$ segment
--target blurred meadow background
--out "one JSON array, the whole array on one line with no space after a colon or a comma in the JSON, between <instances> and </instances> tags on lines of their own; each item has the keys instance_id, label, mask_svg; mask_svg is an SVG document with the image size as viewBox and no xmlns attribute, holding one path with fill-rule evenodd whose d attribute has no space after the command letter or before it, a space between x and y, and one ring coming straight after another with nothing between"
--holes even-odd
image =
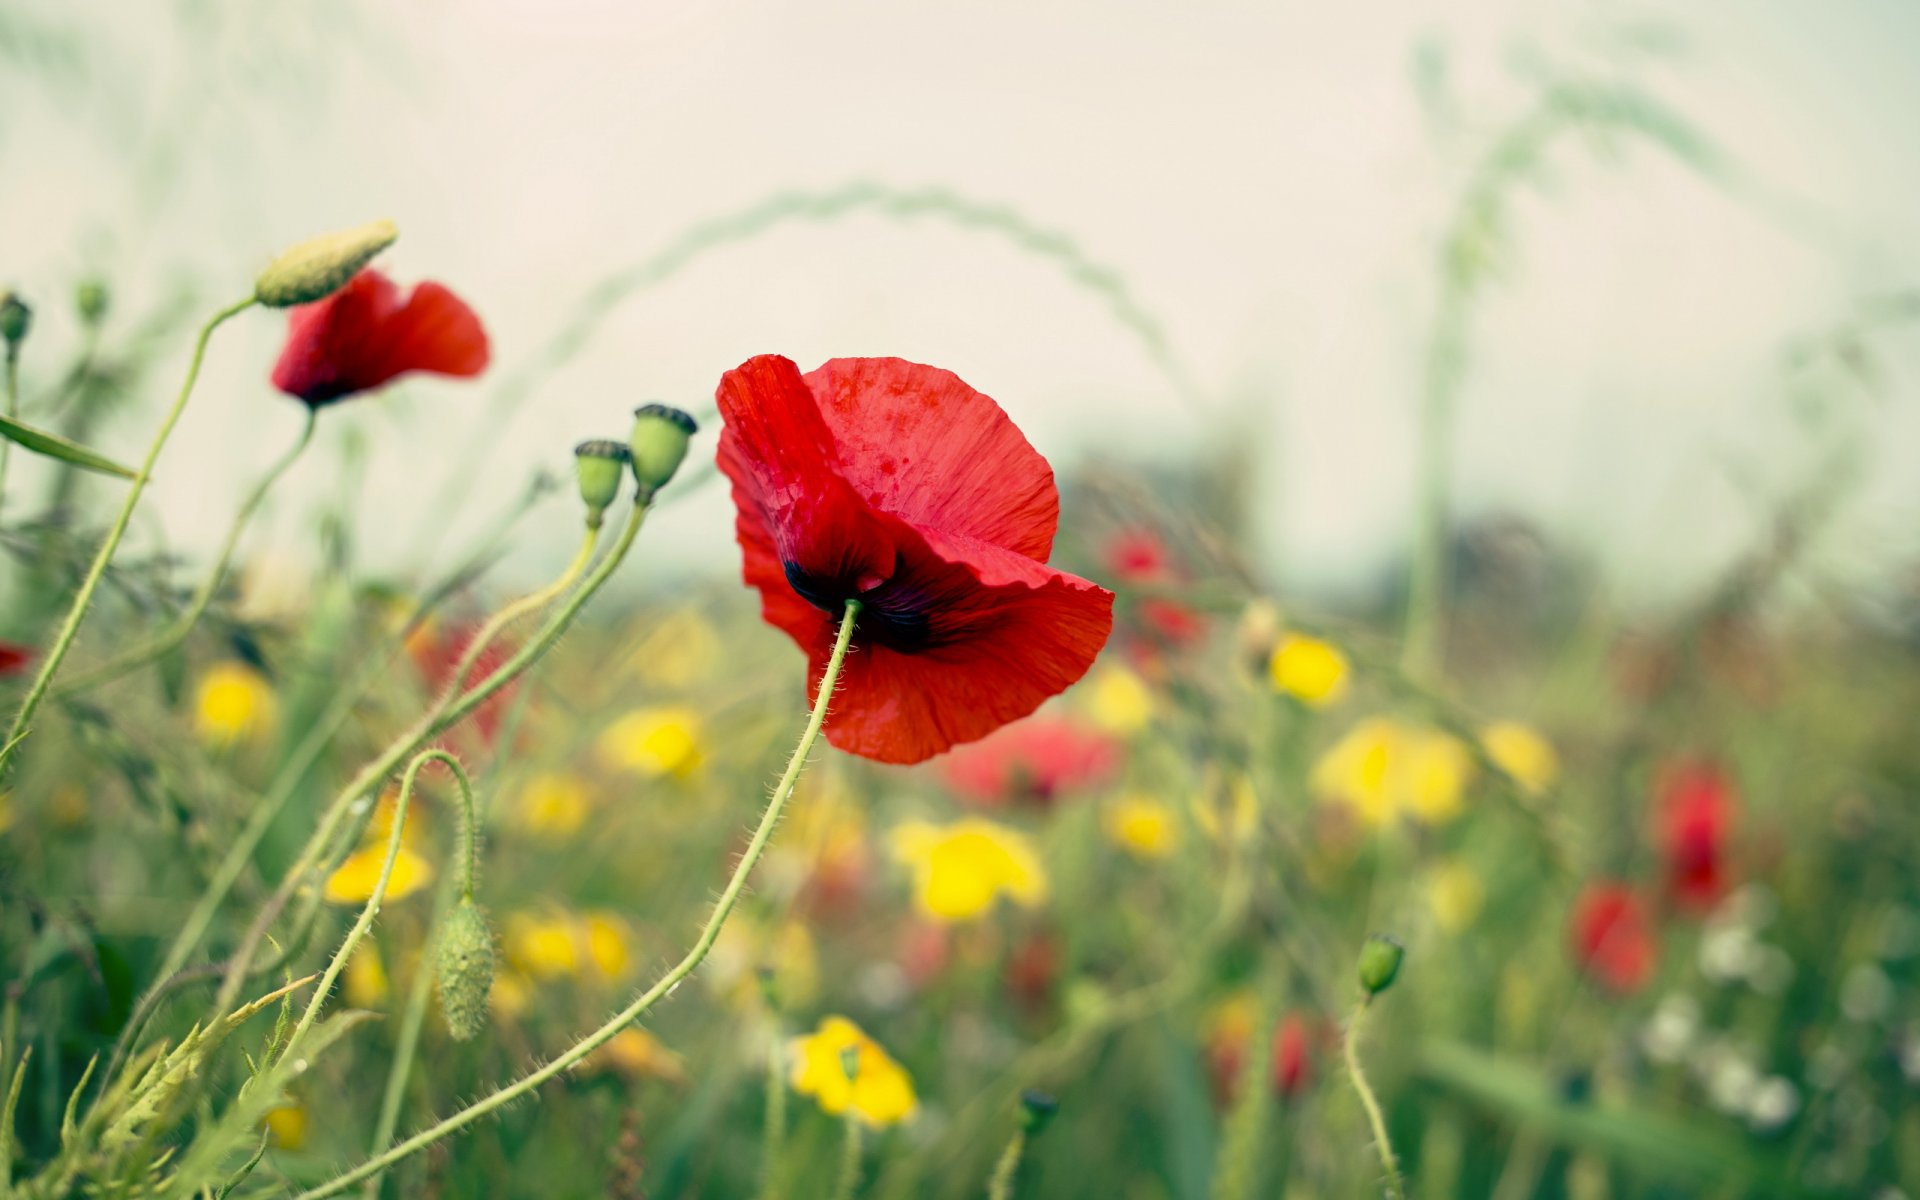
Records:
<instances>
[{"instance_id":1,"label":"blurred meadow background","mask_svg":"<svg viewBox=\"0 0 1920 1200\"><path fill-rule=\"evenodd\" d=\"M709 959L670 1001L539 1094L392 1168L372 1196L826 1197L846 1182L844 1124L810 1072L840 1064L839 1018L869 1037L894 1105L869 1114L852 1195L1334 1198L1382 1194L1386 1172L1345 1052L1366 1063L1408 1195L1428 1197L1920 1196L1920 148L1920 10L1888 0L1602 4L631 5L602 0L274 4L7 0L0 7L0 283L34 310L17 352L21 418L136 463L186 366L196 325L293 240L385 215L403 231L383 268L453 287L485 321L493 362L477 380L414 379L325 412L311 449L272 488L192 634L137 673L51 698L0 787L0 1090L18 1078L0 1195L167 1195L166 1165L134 1179L124 1143L63 1179L104 1074L139 1045L190 1039L207 979L141 1004L263 793L279 797L193 962L232 952L340 784L431 700L484 615L559 574L579 543L571 450L663 400L704 426L632 555L552 653L454 733L485 828L480 877L500 959L486 1031L457 1043L439 1025L423 952L453 899L456 789L429 778L378 920L348 963L337 1007L375 1012L264 1101L245 1092L262 1015L136 1133L225 1179L177 1195L293 1196L560 1052L685 952L804 720L803 661L741 585L728 489L713 467L716 381L749 356L891 355L948 368L998 401L1055 468L1064 502L1054 562L1117 592L1115 635L1083 683L984 743L905 769L819 748L775 844ZM304 408L267 384L285 322L256 312L223 329L66 668L78 678L185 610L251 488L299 433ZM47 644L126 486L14 447L0 500L0 641L31 659ZM386 844L380 810L364 813L278 965L318 972L365 900ZM1405 945L1399 977L1357 1014L1356 958L1374 932ZM1059 1106L996 1174L1034 1088ZM32 670L0 658L0 708L15 709Z\"/></svg>"}]
</instances>

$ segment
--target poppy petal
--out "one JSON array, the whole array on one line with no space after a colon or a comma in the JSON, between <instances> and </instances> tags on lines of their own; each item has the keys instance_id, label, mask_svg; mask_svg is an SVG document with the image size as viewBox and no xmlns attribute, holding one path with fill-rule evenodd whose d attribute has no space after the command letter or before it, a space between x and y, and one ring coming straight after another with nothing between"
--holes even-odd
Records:
<instances>
[{"instance_id":1,"label":"poppy petal","mask_svg":"<svg viewBox=\"0 0 1920 1200\"><path fill-rule=\"evenodd\" d=\"M474 310L442 284L429 281L418 284L404 304L383 323L380 344L369 365L369 373L385 382L414 370L456 377L473 377L485 370L490 358L489 340Z\"/></svg>"},{"instance_id":2,"label":"poppy petal","mask_svg":"<svg viewBox=\"0 0 1920 1200\"><path fill-rule=\"evenodd\" d=\"M950 371L893 358L846 358L829 361L803 378L838 451L833 458L838 473L875 507L920 526L968 536L1043 562L1047 559L1060 513L1052 469L994 400L972 388Z\"/></svg>"},{"instance_id":3,"label":"poppy petal","mask_svg":"<svg viewBox=\"0 0 1920 1200\"><path fill-rule=\"evenodd\" d=\"M431 281L419 285L403 298L395 283L377 270L367 268L326 299L291 309L286 343L270 377L274 387L315 407L378 387L415 370L464 378L477 375L489 364L490 348L485 331L473 309L447 288Z\"/></svg>"},{"instance_id":4,"label":"poppy petal","mask_svg":"<svg viewBox=\"0 0 1920 1200\"><path fill-rule=\"evenodd\" d=\"M859 637L845 664L826 730L830 743L845 751L887 763L915 763L986 734L1037 709L1041 703L1079 679L1092 664L1112 628L1112 594L1094 584L987 543L926 530L914 530L899 549L902 565L890 587L906 588L929 601L924 644L907 650L876 636ZM810 646L809 695L815 698L831 647L824 636Z\"/></svg>"}]
</instances>

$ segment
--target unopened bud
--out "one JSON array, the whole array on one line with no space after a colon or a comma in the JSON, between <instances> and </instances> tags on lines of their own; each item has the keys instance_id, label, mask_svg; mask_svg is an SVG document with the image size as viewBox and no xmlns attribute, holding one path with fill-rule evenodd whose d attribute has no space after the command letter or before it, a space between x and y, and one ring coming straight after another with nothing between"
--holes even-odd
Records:
<instances>
[{"instance_id":1,"label":"unopened bud","mask_svg":"<svg viewBox=\"0 0 1920 1200\"><path fill-rule=\"evenodd\" d=\"M89 326L98 325L104 318L110 303L110 295L104 282L96 279L82 281L76 288L74 301L76 310L83 323Z\"/></svg>"},{"instance_id":2,"label":"unopened bud","mask_svg":"<svg viewBox=\"0 0 1920 1200\"><path fill-rule=\"evenodd\" d=\"M577 481L582 499L588 510L587 523L590 528L599 528L605 510L616 498L632 454L626 445L610 440L599 439L581 442L575 449Z\"/></svg>"},{"instance_id":3,"label":"unopened bud","mask_svg":"<svg viewBox=\"0 0 1920 1200\"><path fill-rule=\"evenodd\" d=\"M1381 934L1373 934L1363 944L1358 963L1358 976L1361 984L1369 996L1376 995L1391 986L1404 959L1404 947L1394 938Z\"/></svg>"},{"instance_id":4,"label":"unopened bud","mask_svg":"<svg viewBox=\"0 0 1920 1200\"><path fill-rule=\"evenodd\" d=\"M1021 1129L1030 1137L1038 1135L1051 1121L1058 1111L1059 1103L1052 1095L1036 1090L1030 1089L1023 1092L1021 1098Z\"/></svg>"},{"instance_id":5,"label":"unopened bud","mask_svg":"<svg viewBox=\"0 0 1920 1200\"><path fill-rule=\"evenodd\" d=\"M341 288L375 257L398 238L397 226L390 220L379 220L351 229L313 238L284 251L261 273L256 282L255 297L261 304L271 307L287 307L319 301Z\"/></svg>"},{"instance_id":6,"label":"unopened bud","mask_svg":"<svg viewBox=\"0 0 1920 1200\"><path fill-rule=\"evenodd\" d=\"M32 323L32 309L13 292L9 290L0 293L0 336L10 349L16 348L26 338Z\"/></svg>"},{"instance_id":7,"label":"unopened bud","mask_svg":"<svg viewBox=\"0 0 1920 1200\"><path fill-rule=\"evenodd\" d=\"M660 404L649 404L635 410L635 422L629 444L633 471L643 499L648 498L671 479L686 456L691 437L697 430L697 424L691 416L681 410Z\"/></svg>"},{"instance_id":8,"label":"unopened bud","mask_svg":"<svg viewBox=\"0 0 1920 1200\"><path fill-rule=\"evenodd\" d=\"M437 953L436 972L443 1016L449 1033L456 1041L470 1040L485 1027L495 965L495 954L492 934L480 909L469 898L461 900L442 926Z\"/></svg>"}]
</instances>

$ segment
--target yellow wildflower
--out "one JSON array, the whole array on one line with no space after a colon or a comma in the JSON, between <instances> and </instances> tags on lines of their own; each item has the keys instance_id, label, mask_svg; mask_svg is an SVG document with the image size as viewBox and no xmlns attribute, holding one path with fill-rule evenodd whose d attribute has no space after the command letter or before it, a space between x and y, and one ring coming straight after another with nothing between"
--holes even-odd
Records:
<instances>
[{"instance_id":1,"label":"yellow wildflower","mask_svg":"<svg viewBox=\"0 0 1920 1200\"><path fill-rule=\"evenodd\" d=\"M1445 932L1458 933L1470 926L1481 912L1485 898L1485 890L1478 873L1464 863L1449 861L1438 865L1428 877L1428 899L1436 924Z\"/></svg>"},{"instance_id":2,"label":"yellow wildflower","mask_svg":"<svg viewBox=\"0 0 1920 1200\"><path fill-rule=\"evenodd\" d=\"M362 942L348 960L342 976L342 991L349 1005L361 1009L374 1009L384 1004L390 993L389 979L382 958L370 939Z\"/></svg>"},{"instance_id":3,"label":"yellow wildflower","mask_svg":"<svg viewBox=\"0 0 1920 1200\"><path fill-rule=\"evenodd\" d=\"M530 777L519 790L514 811L515 823L530 833L554 837L565 837L578 831L584 824L590 809L588 788L585 780L571 773L543 773Z\"/></svg>"},{"instance_id":4,"label":"yellow wildflower","mask_svg":"<svg viewBox=\"0 0 1920 1200\"><path fill-rule=\"evenodd\" d=\"M285 1105L269 1110L264 1119L264 1123L276 1145L284 1150L299 1151L306 1144L309 1122L307 1110L302 1105Z\"/></svg>"},{"instance_id":5,"label":"yellow wildflower","mask_svg":"<svg viewBox=\"0 0 1920 1200\"><path fill-rule=\"evenodd\" d=\"M1174 814L1168 806L1150 797L1137 794L1130 794L1120 798L1107 808L1105 824L1110 838L1137 859L1163 859L1170 856L1177 847L1180 833Z\"/></svg>"},{"instance_id":6,"label":"yellow wildflower","mask_svg":"<svg viewBox=\"0 0 1920 1200\"><path fill-rule=\"evenodd\" d=\"M1348 805L1365 823L1381 827L1404 815L1428 823L1442 823L1459 815L1473 763L1465 745L1440 730L1377 716L1359 722L1321 757L1312 771L1312 785L1317 793Z\"/></svg>"},{"instance_id":7,"label":"yellow wildflower","mask_svg":"<svg viewBox=\"0 0 1920 1200\"><path fill-rule=\"evenodd\" d=\"M195 727L200 736L209 743L224 744L260 736L271 727L275 707L273 694L268 682L258 671L239 661L229 660L215 664L201 677L196 691L195 710Z\"/></svg>"},{"instance_id":8,"label":"yellow wildflower","mask_svg":"<svg viewBox=\"0 0 1920 1200\"><path fill-rule=\"evenodd\" d=\"M1123 667L1114 666L1101 668L1086 684L1086 705L1093 722L1105 731L1124 737L1138 733L1149 725L1154 716L1154 697L1147 684L1135 673Z\"/></svg>"},{"instance_id":9,"label":"yellow wildflower","mask_svg":"<svg viewBox=\"0 0 1920 1200\"><path fill-rule=\"evenodd\" d=\"M326 902L343 905L363 904L372 897L386 858L386 845L382 843L366 845L350 855L326 880L323 895ZM385 894L386 902L399 900L424 888L434 877L434 868L429 860L403 844L397 854Z\"/></svg>"},{"instance_id":10,"label":"yellow wildflower","mask_svg":"<svg viewBox=\"0 0 1920 1200\"><path fill-rule=\"evenodd\" d=\"M922 913L940 922L959 922L978 918L988 912L1003 892L1020 905L1032 907L1046 897L1046 879L1037 855L1025 837L1016 831L979 818L969 818L944 826L912 821L895 829L892 836L893 854L915 872L915 900Z\"/></svg>"},{"instance_id":11,"label":"yellow wildflower","mask_svg":"<svg viewBox=\"0 0 1920 1200\"><path fill-rule=\"evenodd\" d=\"M1275 690L1293 697L1309 707L1322 708L1334 704L1346 694L1351 665L1338 647L1328 641L1300 634L1287 634L1279 640L1268 661L1268 675Z\"/></svg>"},{"instance_id":12,"label":"yellow wildflower","mask_svg":"<svg viewBox=\"0 0 1920 1200\"><path fill-rule=\"evenodd\" d=\"M916 1098L908 1072L849 1019L832 1015L821 1022L814 1034L793 1039L788 1048L792 1064L791 1082L796 1091L813 1097L824 1111L832 1115L851 1113L868 1126L888 1126L912 1116L916 1108Z\"/></svg>"},{"instance_id":13,"label":"yellow wildflower","mask_svg":"<svg viewBox=\"0 0 1920 1200\"><path fill-rule=\"evenodd\" d=\"M1528 725L1514 721L1500 721L1489 725L1481 731L1480 741L1489 758L1510 777L1524 794L1534 797L1544 794L1558 778L1560 763L1554 747L1540 734Z\"/></svg>"},{"instance_id":14,"label":"yellow wildflower","mask_svg":"<svg viewBox=\"0 0 1920 1200\"><path fill-rule=\"evenodd\" d=\"M673 777L686 778L698 768L702 760L699 718L690 710L677 705L639 709L626 714L603 731L597 742L597 754L609 768L631 772L649 778Z\"/></svg>"},{"instance_id":15,"label":"yellow wildflower","mask_svg":"<svg viewBox=\"0 0 1920 1200\"><path fill-rule=\"evenodd\" d=\"M489 1007L494 1016L503 1022L511 1022L523 1015L532 1006L533 990L530 980L520 971L510 968L496 972L489 998Z\"/></svg>"},{"instance_id":16,"label":"yellow wildflower","mask_svg":"<svg viewBox=\"0 0 1920 1200\"><path fill-rule=\"evenodd\" d=\"M614 915L596 912L586 915L580 923L580 933L585 946L585 957L601 975L611 980L620 978L626 971L631 960L630 935L626 924Z\"/></svg>"},{"instance_id":17,"label":"yellow wildflower","mask_svg":"<svg viewBox=\"0 0 1920 1200\"><path fill-rule=\"evenodd\" d=\"M681 1058L649 1032L636 1026L630 1026L617 1034L589 1057L587 1064L590 1068L605 1070L635 1078L650 1078L676 1084L685 1082L687 1075Z\"/></svg>"},{"instance_id":18,"label":"yellow wildflower","mask_svg":"<svg viewBox=\"0 0 1920 1200\"><path fill-rule=\"evenodd\" d=\"M504 955L508 962L534 980L579 974L582 964L582 945L573 922L564 915L536 915L528 913L513 913L506 919L502 942Z\"/></svg>"}]
</instances>

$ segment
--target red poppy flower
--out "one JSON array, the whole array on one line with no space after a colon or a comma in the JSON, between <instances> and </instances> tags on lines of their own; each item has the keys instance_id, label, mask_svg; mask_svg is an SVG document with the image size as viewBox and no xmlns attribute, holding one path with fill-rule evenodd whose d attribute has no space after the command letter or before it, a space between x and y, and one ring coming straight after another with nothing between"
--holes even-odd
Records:
<instances>
[{"instance_id":1,"label":"red poppy flower","mask_svg":"<svg viewBox=\"0 0 1920 1200\"><path fill-rule=\"evenodd\" d=\"M1697 912L1711 908L1725 893L1728 887L1727 848L1740 803L1735 785L1719 767L1707 760L1684 760L1669 765L1661 773L1655 798L1654 837L1664 861L1668 891L1680 907Z\"/></svg>"},{"instance_id":2,"label":"red poppy flower","mask_svg":"<svg viewBox=\"0 0 1920 1200\"><path fill-rule=\"evenodd\" d=\"M454 671L481 627L476 621L447 630L433 625L422 629L409 638L408 651L428 690L437 694L451 682ZM470 717L483 743L492 745L517 685L509 682L480 704ZM469 688L485 680L512 657L512 647L496 639L480 653L462 685Z\"/></svg>"},{"instance_id":3,"label":"red poppy flower","mask_svg":"<svg viewBox=\"0 0 1920 1200\"><path fill-rule=\"evenodd\" d=\"M1582 968L1609 990L1622 995L1636 991L1649 981L1657 961L1658 950L1644 905L1627 884L1614 881L1600 881L1587 885L1576 899L1569 922L1569 938L1574 956Z\"/></svg>"},{"instance_id":4,"label":"red poppy flower","mask_svg":"<svg viewBox=\"0 0 1920 1200\"><path fill-rule=\"evenodd\" d=\"M1184 582L1186 577L1158 535L1142 527L1122 531L1107 543L1103 557L1108 569L1121 584L1144 588L1168 588ZM1158 647L1154 645L1179 646L1192 643L1205 633L1206 621L1201 613L1166 597L1145 597L1132 604L1132 611L1145 641L1135 647L1135 658L1153 658Z\"/></svg>"},{"instance_id":5,"label":"red poppy flower","mask_svg":"<svg viewBox=\"0 0 1920 1200\"><path fill-rule=\"evenodd\" d=\"M33 658L33 652L26 646L0 640L0 678L5 678L22 673Z\"/></svg>"},{"instance_id":6,"label":"red poppy flower","mask_svg":"<svg viewBox=\"0 0 1920 1200\"><path fill-rule=\"evenodd\" d=\"M397 286L379 270L365 269L330 297L291 309L287 340L270 378L277 389L316 407L383 385L411 371L470 378L482 372L490 360L489 340L476 314L464 301L439 283L423 282L403 296Z\"/></svg>"},{"instance_id":7,"label":"red poppy flower","mask_svg":"<svg viewBox=\"0 0 1920 1200\"><path fill-rule=\"evenodd\" d=\"M816 693L847 600L863 603L826 736L842 750L886 762L916 763L1025 715L1084 675L1110 633L1112 594L1094 584L1045 566L1058 520L1058 497L1050 467L993 401L946 371L893 359L837 359L804 376L785 357L755 357L723 376L716 395L724 422L717 462L731 481L746 582L760 590L764 619L789 634L810 657L809 694Z\"/></svg>"},{"instance_id":8,"label":"red poppy flower","mask_svg":"<svg viewBox=\"0 0 1920 1200\"><path fill-rule=\"evenodd\" d=\"M1325 1040L1324 1022L1312 1020L1295 1011L1284 1016L1274 1032L1272 1047L1272 1088L1282 1098L1293 1098L1304 1092L1314 1080L1317 1045Z\"/></svg>"},{"instance_id":9,"label":"red poppy flower","mask_svg":"<svg viewBox=\"0 0 1920 1200\"><path fill-rule=\"evenodd\" d=\"M981 807L999 807L1011 802L1023 802L1044 806L1071 792L1094 787L1112 775L1121 761L1122 743L1103 733L1049 717L1034 717L1010 724L971 746L956 750L944 763L944 779L957 794Z\"/></svg>"}]
</instances>

